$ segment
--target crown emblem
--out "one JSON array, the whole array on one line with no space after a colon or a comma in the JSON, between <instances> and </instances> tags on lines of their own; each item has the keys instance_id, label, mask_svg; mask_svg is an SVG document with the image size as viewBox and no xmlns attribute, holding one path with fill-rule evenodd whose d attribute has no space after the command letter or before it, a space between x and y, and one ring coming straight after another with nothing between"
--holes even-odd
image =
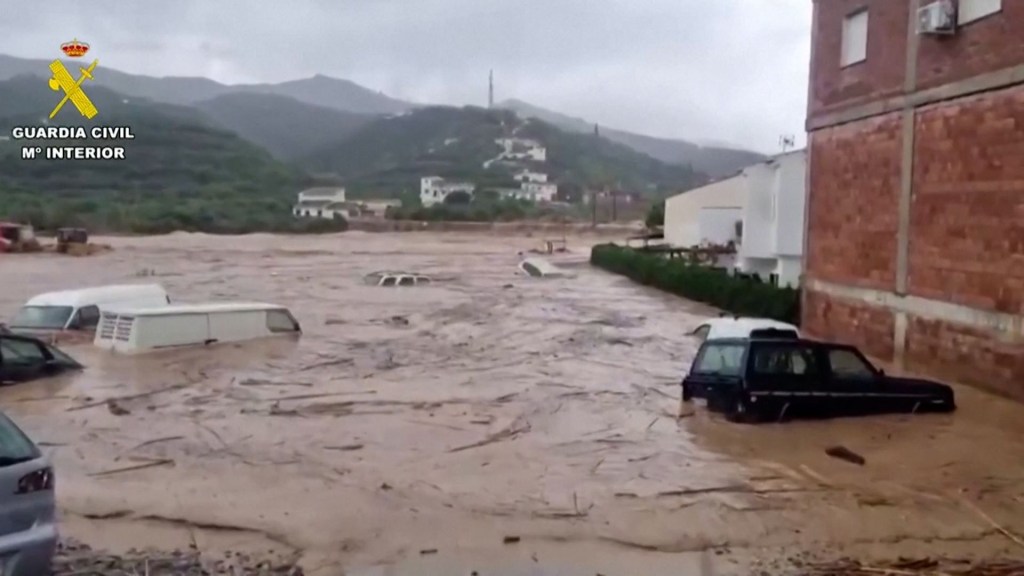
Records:
<instances>
[{"instance_id":1,"label":"crown emblem","mask_svg":"<svg viewBox=\"0 0 1024 576\"><path fill-rule=\"evenodd\" d=\"M77 58L86 54L90 48L89 44L76 40L62 44L60 48L67 56Z\"/></svg>"}]
</instances>

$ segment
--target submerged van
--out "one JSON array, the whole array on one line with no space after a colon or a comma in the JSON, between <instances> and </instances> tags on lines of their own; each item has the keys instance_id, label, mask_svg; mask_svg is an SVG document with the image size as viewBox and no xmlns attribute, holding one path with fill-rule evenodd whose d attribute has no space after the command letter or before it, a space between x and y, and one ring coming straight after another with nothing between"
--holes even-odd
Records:
<instances>
[{"instance_id":1,"label":"submerged van","mask_svg":"<svg viewBox=\"0 0 1024 576\"><path fill-rule=\"evenodd\" d=\"M94 330L100 320L101 312L111 307L154 307L170 305L170 297L164 288L157 284L141 284L139 285L112 285L46 293L35 296L28 301L8 324L8 328L16 332L31 331L87 330Z\"/></svg>"},{"instance_id":2,"label":"submerged van","mask_svg":"<svg viewBox=\"0 0 1024 576\"><path fill-rule=\"evenodd\" d=\"M132 354L177 347L210 345L215 343L236 342L274 336L301 334L301 326L285 306L262 303L228 303L186 304L146 308L133 308L121 307L103 311L94 339L94 345L121 353Z\"/></svg>"}]
</instances>

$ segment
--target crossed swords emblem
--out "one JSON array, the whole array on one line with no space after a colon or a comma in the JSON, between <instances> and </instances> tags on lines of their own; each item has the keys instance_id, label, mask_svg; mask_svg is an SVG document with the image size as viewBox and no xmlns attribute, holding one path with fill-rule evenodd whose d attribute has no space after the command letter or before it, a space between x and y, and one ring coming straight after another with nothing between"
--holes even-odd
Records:
<instances>
[{"instance_id":1,"label":"crossed swords emblem","mask_svg":"<svg viewBox=\"0 0 1024 576\"><path fill-rule=\"evenodd\" d=\"M94 60L88 68L80 68L82 75L75 81L61 61L55 60L49 65L54 77L49 79L49 86L51 90L58 91L63 90L64 96L48 117L52 120L69 99L82 116L91 119L97 115L98 111L81 87L82 83L87 79L93 79L92 72L98 64L98 60Z\"/></svg>"}]
</instances>

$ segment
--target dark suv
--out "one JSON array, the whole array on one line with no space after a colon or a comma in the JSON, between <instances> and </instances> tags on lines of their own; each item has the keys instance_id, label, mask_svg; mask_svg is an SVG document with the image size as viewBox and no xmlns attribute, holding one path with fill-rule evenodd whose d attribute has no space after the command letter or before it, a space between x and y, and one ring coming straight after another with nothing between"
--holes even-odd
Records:
<instances>
[{"instance_id":1,"label":"dark suv","mask_svg":"<svg viewBox=\"0 0 1024 576\"><path fill-rule=\"evenodd\" d=\"M946 385L930 381L889 376L875 367L853 346L798 339L754 338L750 339L721 339L704 342L682 382L683 401L702 396L706 396L709 410L724 413L733 421L781 420L787 416L816 416L888 412L953 411L956 407L953 389Z\"/></svg>"}]
</instances>

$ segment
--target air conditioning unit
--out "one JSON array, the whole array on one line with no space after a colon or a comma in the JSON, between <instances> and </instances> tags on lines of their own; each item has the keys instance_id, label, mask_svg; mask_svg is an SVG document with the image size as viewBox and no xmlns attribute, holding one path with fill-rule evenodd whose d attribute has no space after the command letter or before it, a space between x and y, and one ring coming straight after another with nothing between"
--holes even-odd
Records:
<instances>
[{"instance_id":1,"label":"air conditioning unit","mask_svg":"<svg viewBox=\"0 0 1024 576\"><path fill-rule=\"evenodd\" d=\"M939 0L919 8L918 13L917 33L921 35L947 35L956 33L957 14L955 5L952 0Z\"/></svg>"}]
</instances>

